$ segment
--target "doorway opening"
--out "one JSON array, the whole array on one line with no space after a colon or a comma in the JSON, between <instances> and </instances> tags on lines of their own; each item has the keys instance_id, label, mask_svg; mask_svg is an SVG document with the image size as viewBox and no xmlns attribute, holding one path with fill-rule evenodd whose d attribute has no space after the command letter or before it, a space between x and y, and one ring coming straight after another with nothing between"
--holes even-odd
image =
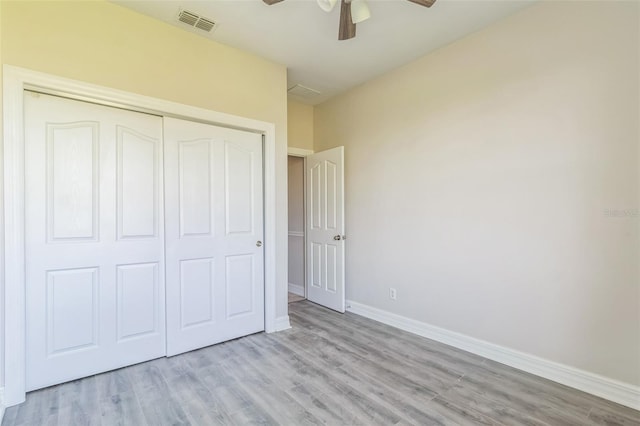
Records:
<instances>
[{"instance_id":1,"label":"doorway opening","mask_svg":"<svg viewBox=\"0 0 640 426\"><path fill-rule=\"evenodd\" d=\"M289 252L288 287L293 301L303 298L341 313L345 312L345 236L344 223L344 147L340 146L320 152L299 154L291 151L307 151L289 148L288 173L289 220L288 225Z\"/></svg>"},{"instance_id":2,"label":"doorway opening","mask_svg":"<svg viewBox=\"0 0 640 426\"><path fill-rule=\"evenodd\" d=\"M304 157L299 156L289 155L288 158L288 302L291 303L306 299L305 270L305 210Z\"/></svg>"}]
</instances>

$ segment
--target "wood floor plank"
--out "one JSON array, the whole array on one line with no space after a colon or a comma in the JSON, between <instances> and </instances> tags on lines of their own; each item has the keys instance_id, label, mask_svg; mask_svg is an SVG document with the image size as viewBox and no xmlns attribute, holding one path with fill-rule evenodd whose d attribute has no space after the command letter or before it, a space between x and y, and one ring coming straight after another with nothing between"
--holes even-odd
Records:
<instances>
[{"instance_id":1,"label":"wood floor plank","mask_svg":"<svg viewBox=\"0 0 640 426\"><path fill-rule=\"evenodd\" d=\"M176 425L187 425L191 424L179 401L175 400L163 376L159 367L152 361L135 365L127 368L126 370L133 385L135 393L143 413L144 417L149 425L169 424Z\"/></svg>"},{"instance_id":2,"label":"wood floor plank","mask_svg":"<svg viewBox=\"0 0 640 426\"><path fill-rule=\"evenodd\" d=\"M181 356L175 356L171 357L165 357L154 360L153 363L159 370L161 375L164 377L167 382L169 382L173 379L189 373L194 371L190 367L186 365L185 357Z\"/></svg>"},{"instance_id":3,"label":"wood floor plank","mask_svg":"<svg viewBox=\"0 0 640 426\"><path fill-rule=\"evenodd\" d=\"M61 425L100 425L100 415L97 382L95 376L85 378L62 384L53 388L59 392L59 409L57 422Z\"/></svg>"},{"instance_id":4,"label":"wood floor plank","mask_svg":"<svg viewBox=\"0 0 640 426\"><path fill-rule=\"evenodd\" d=\"M148 424L146 420L138 399L133 390L129 390L118 394L111 395L100 400L100 409L101 419L100 423L103 425L124 426L143 426Z\"/></svg>"},{"instance_id":5,"label":"wood floor plank","mask_svg":"<svg viewBox=\"0 0 640 426\"><path fill-rule=\"evenodd\" d=\"M167 383L174 400L181 406L192 424L222 424L229 423L231 418L226 412L219 401L212 395L209 389L205 387L198 376L192 371L186 371L184 374L167 379Z\"/></svg>"},{"instance_id":6,"label":"wood floor plank","mask_svg":"<svg viewBox=\"0 0 640 426\"><path fill-rule=\"evenodd\" d=\"M497 383L507 382L520 391L526 394L539 394L542 399L548 404L558 409L562 408L563 412L568 410L580 417L584 417L588 415L591 406L601 400L601 399L537 376L523 372L514 368L497 363L493 361L488 360L483 364L486 368L479 370L475 370L476 374L482 372L483 376Z\"/></svg>"},{"instance_id":7,"label":"wood floor plank","mask_svg":"<svg viewBox=\"0 0 640 426\"><path fill-rule=\"evenodd\" d=\"M368 414L365 410L357 406L344 404L344 397L338 387L332 385L332 379L328 376L321 376L325 373L309 363L307 357L290 356L277 353L276 344L266 339L255 339L251 342L261 347L266 355L277 368L291 376L291 383L295 384L294 391L303 390L313 395L312 400L314 404L320 408L331 412L332 417L336 416L341 420L338 422L332 421L327 424L369 424L364 422ZM288 335L293 331L287 331Z\"/></svg>"},{"instance_id":8,"label":"wood floor plank","mask_svg":"<svg viewBox=\"0 0 640 426\"><path fill-rule=\"evenodd\" d=\"M17 422L15 421L17 413L17 412L24 403L19 405L6 408L5 411L2 422L3 425L17 425Z\"/></svg>"},{"instance_id":9,"label":"wood floor plank","mask_svg":"<svg viewBox=\"0 0 640 426\"><path fill-rule=\"evenodd\" d=\"M510 426L542 426L547 424L509 406L502 403L495 399L491 400L462 386L461 384L457 384L445 394L439 397L451 402L459 406L467 406L502 424Z\"/></svg>"},{"instance_id":10,"label":"wood floor plank","mask_svg":"<svg viewBox=\"0 0 640 426\"><path fill-rule=\"evenodd\" d=\"M448 346L385 325L350 313L339 314L306 301L289 304L292 329L274 334L260 333L169 358L163 358L29 393L24 404L7 408L2 424L8 426L128 425L149 426L177 424L210 425L459 425L603 425L640 426L640 412Z\"/></svg>"},{"instance_id":11,"label":"wood floor plank","mask_svg":"<svg viewBox=\"0 0 640 426\"><path fill-rule=\"evenodd\" d=\"M318 376L322 378L321 382L325 382L334 387L327 392L339 393L343 395L344 404L351 405L354 410L361 410L363 418L373 422L384 420L382 424L388 424L410 419L421 424L427 421L432 424L436 424L431 416L417 408L432 398L432 394L424 388L424 396L417 404L411 404L409 395L396 390L392 387L399 384L395 381L386 384L383 380L374 378L358 370L358 365L353 363L336 365L331 358L317 354L322 350L316 347L314 353L308 353L306 344L289 340L286 345L279 345L278 348L283 351L291 351L295 356L290 362L298 367L300 363L296 360L309 360L298 373L302 376L308 371L312 371L313 377L317 380Z\"/></svg>"},{"instance_id":12,"label":"wood floor plank","mask_svg":"<svg viewBox=\"0 0 640 426\"><path fill-rule=\"evenodd\" d=\"M457 405L444 398L439 396L430 401L428 405L429 412L438 417L442 424L463 424L486 425L493 426L502 424L496 420L486 416L470 407L466 404L461 404Z\"/></svg>"},{"instance_id":13,"label":"wood floor plank","mask_svg":"<svg viewBox=\"0 0 640 426\"><path fill-rule=\"evenodd\" d=\"M401 416L393 412L393 408L384 401L380 401L375 395L376 385L365 381L358 377L354 378L329 361L308 353L304 345L294 344L288 340L286 345L278 343L274 345L274 349L278 351L280 357L293 367L303 380L310 380L320 386L323 393L336 396L342 400L345 407L350 409L357 413L364 422L371 422L375 419L384 419L386 424L395 423L401 420ZM268 336L276 340L283 336Z\"/></svg>"},{"instance_id":14,"label":"wood floor plank","mask_svg":"<svg viewBox=\"0 0 640 426\"><path fill-rule=\"evenodd\" d=\"M427 359L419 363L397 355L405 350L401 347L391 347L386 351L380 350L380 345L373 344L358 336L347 334L342 334L339 339L341 343L346 344L339 347L333 344L333 336L328 327L324 326L321 333L314 337L319 340L323 349L322 356L329 358L335 358L346 354L352 360L357 362L362 366L369 366L374 370L373 375L389 374L398 377L404 377L408 368L413 372L411 378L414 383L410 383L409 386L429 389L434 395L446 391L465 374L460 372L438 367L433 368L434 364ZM359 352L359 348L368 348L359 360L357 354L352 353L354 346ZM306 327L311 323L302 319L298 315L297 320ZM332 349L336 353L328 353ZM344 333L344 327L339 329Z\"/></svg>"},{"instance_id":15,"label":"wood floor plank","mask_svg":"<svg viewBox=\"0 0 640 426\"><path fill-rule=\"evenodd\" d=\"M253 371L258 371L267 375L273 384L281 391L285 392L300 405L304 407L316 418L324 424L338 424L345 421L345 410L335 408L341 405L307 381L303 381L289 365L278 365L273 362L275 357L266 350L255 344L253 339L243 339L237 343L245 355L246 362L252 367ZM349 421L353 423L356 419L350 417Z\"/></svg>"},{"instance_id":16,"label":"wood floor plank","mask_svg":"<svg viewBox=\"0 0 640 426\"><path fill-rule=\"evenodd\" d=\"M621 426L640 425L640 412L623 407L619 407L619 409L613 410L597 407L592 409L589 415L589 420L594 423L600 425L607 425L611 426L616 425Z\"/></svg>"},{"instance_id":17,"label":"wood floor plank","mask_svg":"<svg viewBox=\"0 0 640 426\"><path fill-rule=\"evenodd\" d=\"M521 412L526 413L543 422L553 425L580 425L588 423L587 418L576 414L569 409L565 411L558 410L555 406L547 404L543 393L532 394L521 392L518 388L507 382L498 383L489 381L470 375L464 377L461 381L461 387L467 391L479 394L483 396L489 401L512 407Z\"/></svg>"},{"instance_id":18,"label":"wood floor plank","mask_svg":"<svg viewBox=\"0 0 640 426\"><path fill-rule=\"evenodd\" d=\"M58 400L58 389L52 389L52 392L48 392L41 390L33 393L32 397L18 408L14 420L15 424L20 425L28 425L37 423L40 419L49 417L49 415L57 413L58 407L57 398Z\"/></svg>"},{"instance_id":19,"label":"wood floor plank","mask_svg":"<svg viewBox=\"0 0 640 426\"><path fill-rule=\"evenodd\" d=\"M296 401L284 390L279 388L268 378L255 369L251 370L247 369L241 356L227 361L230 368L240 373L238 376L238 383L250 396L252 401L258 405L280 424L311 425L317 425L322 422L317 418L307 409Z\"/></svg>"},{"instance_id":20,"label":"wood floor plank","mask_svg":"<svg viewBox=\"0 0 640 426\"><path fill-rule=\"evenodd\" d=\"M98 398L102 400L116 395L121 395L129 392L133 392L133 385L126 369L118 369L105 374L102 374L95 376L96 384L98 392Z\"/></svg>"},{"instance_id":21,"label":"wood floor plank","mask_svg":"<svg viewBox=\"0 0 640 426\"><path fill-rule=\"evenodd\" d=\"M485 359L477 355L444 344L427 338L416 338L416 335L349 312L334 318L341 321L342 325L356 328L363 334L375 338L376 344L382 344L389 342L416 349L423 354L429 354L439 361L450 359L459 364L468 365L475 365L480 363ZM297 305L293 313L310 313L309 318L313 318L320 315L336 315L331 310L308 302L301 304Z\"/></svg>"},{"instance_id":22,"label":"wood floor plank","mask_svg":"<svg viewBox=\"0 0 640 426\"><path fill-rule=\"evenodd\" d=\"M137 395L146 423L150 425L161 425L165 424L178 425L190 425L191 423L181 405L176 401L170 398L164 397L149 392L141 395L138 392Z\"/></svg>"},{"instance_id":23,"label":"wood floor plank","mask_svg":"<svg viewBox=\"0 0 640 426\"><path fill-rule=\"evenodd\" d=\"M170 392L167 384L160 369L153 360L149 362L138 364L127 368L126 371L133 386L137 392L144 393L147 391L162 395L168 396Z\"/></svg>"},{"instance_id":24,"label":"wood floor plank","mask_svg":"<svg viewBox=\"0 0 640 426\"><path fill-rule=\"evenodd\" d=\"M271 414L260 405L253 401L250 394L243 389L236 377L237 372L231 372L228 366L224 365L222 361L225 357L221 357L219 362L214 362L202 367L202 371L199 374L204 385L210 390L212 395L221 405L232 420L230 424L277 424L276 419L271 416ZM220 348L226 350L228 343L220 345Z\"/></svg>"}]
</instances>

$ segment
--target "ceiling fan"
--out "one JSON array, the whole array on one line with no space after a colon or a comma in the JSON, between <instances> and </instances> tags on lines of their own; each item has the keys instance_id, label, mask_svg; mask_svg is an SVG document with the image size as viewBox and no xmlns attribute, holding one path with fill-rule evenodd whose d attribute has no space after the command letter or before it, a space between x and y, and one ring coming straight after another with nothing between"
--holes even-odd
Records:
<instances>
[{"instance_id":1,"label":"ceiling fan","mask_svg":"<svg viewBox=\"0 0 640 426\"><path fill-rule=\"evenodd\" d=\"M371 15L367 4L365 0L341 0L341 7L338 40L346 40L355 37L356 33L356 24L368 19ZM317 0L318 4L323 11L330 12L339 0ZM436 0L407 0L413 3L426 7L430 7L434 4ZM284 1L282 0L263 0L267 5L271 5Z\"/></svg>"}]
</instances>

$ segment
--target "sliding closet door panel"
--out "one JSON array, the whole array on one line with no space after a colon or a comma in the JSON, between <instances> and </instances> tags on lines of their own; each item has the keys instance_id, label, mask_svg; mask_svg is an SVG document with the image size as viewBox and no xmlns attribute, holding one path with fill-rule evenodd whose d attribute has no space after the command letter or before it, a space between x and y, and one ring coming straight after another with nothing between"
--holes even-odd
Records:
<instances>
[{"instance_id":1,"label":"sliding closet door panel","mask_svg":"<svg viewBox=\"0 0 640 426\"><path fill-rule=\"evenodd\" d=\"M262 136L257 134L175 119L164 118L165 154L167 319L167 355L172 355L264 330L264 266L262 245L263 233Z\"/></svg>"},{"instance_id":2,"label":"sliding closet door panel","mask_svg":"<svg viewBox=\"0 0 640 426\"><path fill-rule=\"evenodd\" d=\"M165 352L164 302L164 257L162 167L162 122L160 117L25 91L26 285L27 315L26 319L27 389L31 390L162 356Z\"/></svg>"}]
</instances>

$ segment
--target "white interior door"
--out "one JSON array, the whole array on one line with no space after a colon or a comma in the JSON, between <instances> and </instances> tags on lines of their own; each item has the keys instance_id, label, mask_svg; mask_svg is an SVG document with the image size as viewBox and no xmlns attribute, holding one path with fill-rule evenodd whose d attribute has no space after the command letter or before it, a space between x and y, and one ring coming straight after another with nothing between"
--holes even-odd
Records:
<instances>
[{"instance_id":1,"label":"white interior door","mask_svg":"<svg viewBox=\"0 0 640 426\"><path fill-rule=\"evenodd\" d=\"M164 300L164 257L162 171L162 120L155 116L25 91L25 177L26 305L26 377L27 391L39 388L162 356L165 352Z\"/></svg>"},{"instance_id":2,"label":"white interior door","mask_svg":"<svg viewBox=\"0 0 640 426\"><path fill-rule=\"evenodd\" d=\"M264 330L264 261L262 245L263 229L262 135L171 118L164 119L165 151L166 244L167 310L167 354L172 355Z\"/></svg>"},{"instance_id":3,"label":"white interior door","mask_svg":"<svg viewBox=\"0 0 640 426\"><path fill-rule=\"evenodd\" d=\"M340 312L345 312L345 277L344 258L345 254L344 215L344 147L339 147L307 156L305 169L306 177L306 252L307 298L311 301Z\"/></svg>"}]
</instances>

